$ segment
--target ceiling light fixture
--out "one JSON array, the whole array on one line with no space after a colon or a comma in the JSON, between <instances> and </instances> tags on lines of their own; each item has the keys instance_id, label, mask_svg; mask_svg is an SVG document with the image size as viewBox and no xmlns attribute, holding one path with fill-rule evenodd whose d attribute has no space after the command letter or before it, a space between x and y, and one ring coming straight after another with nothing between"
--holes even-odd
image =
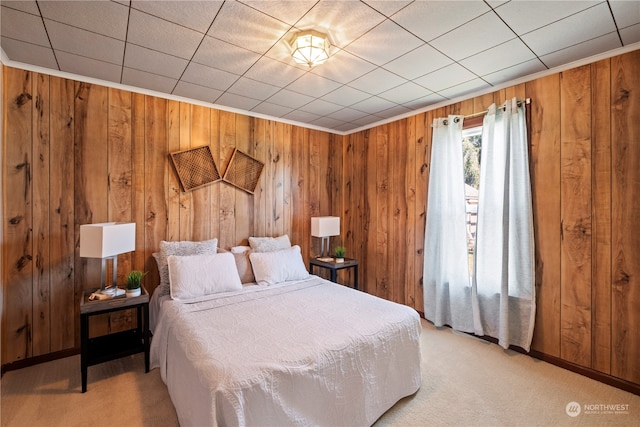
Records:
<instances>
[{"instance_id":1,"label":"ceiling light fixture","mask_svg":"<svg viewBox=\"0 0 640 427\"><path fill-rule=\"evenodd\" d=\"M308 30L296 34L291 45L292 49L292 56L295 62L299 64L305 64L310 68L323 63L329 58L329 54L330 44L327 35L313 30Z\"/></svg>"}]
</instances>

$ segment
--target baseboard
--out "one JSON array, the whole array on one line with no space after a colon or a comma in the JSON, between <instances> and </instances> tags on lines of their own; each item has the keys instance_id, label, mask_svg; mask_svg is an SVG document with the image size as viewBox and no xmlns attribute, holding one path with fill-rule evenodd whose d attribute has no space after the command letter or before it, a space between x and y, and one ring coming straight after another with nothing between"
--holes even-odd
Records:
<instances>
[{"instance_id":1,"label":"baseboard","mask_svg":"<svg viewBox=\"0 0 640 427\"><path fill-rule=\"evenodd\" d=\"M8 371L20 369L31 366L79 354L81 349L77 348L73 348L38 356L36 356L5 364L1 365L1 375Z\"/></svg>"},{"instance_id":2,"label":"baseboard","mask_svg":"<svg viewBox=\"0 0 640 427\"><path fill-rule=\"evenodd\" d=\"M527 352L522 348L515 346L510 346L509 349L532 357L562 368L571 371L611 386L618 388L636 395L640 396L640 384L633 383L601 372L572 363L557 357L553 356L534 350ZM493 343L498 344L498 339L486 336L477 337Z\"/></svg>"}]
</instances>

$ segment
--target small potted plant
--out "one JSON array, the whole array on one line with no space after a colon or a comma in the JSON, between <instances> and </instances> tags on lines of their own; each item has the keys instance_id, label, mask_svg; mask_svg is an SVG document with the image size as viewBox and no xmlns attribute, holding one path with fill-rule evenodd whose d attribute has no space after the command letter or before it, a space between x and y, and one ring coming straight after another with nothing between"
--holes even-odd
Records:
<instances>
[{"instance_id":1,"label":"small potted plant","mask_svg":"<svg viewBox=\"0 0 640 427\"><path fill-rule=\"evenodd\" d=\"M346 248L343 246L337 246L335 249L335 261L336 263L340 263L344 262L345 252L346 254Z\"/></svg>"},{"instance_id":2,"label":"small potted plant","mask_svg":"<svg viewBox=\"0 0 640 427\"><path fill-rule=\"evenodd\" d=\"M147 273L137 270L132 270L127 276L127 282L126 297L135 297L141 295L141 283L143 276Z\"/></svg>"}]
</instances>

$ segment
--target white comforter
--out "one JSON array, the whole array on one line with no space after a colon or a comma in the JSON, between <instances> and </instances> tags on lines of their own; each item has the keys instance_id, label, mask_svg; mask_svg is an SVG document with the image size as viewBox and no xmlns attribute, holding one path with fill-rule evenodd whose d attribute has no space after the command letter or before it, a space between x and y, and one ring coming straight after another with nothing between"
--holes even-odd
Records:
<instances>
[{"instance_id":1,"label":"white comforter","mask_svg":"<svg viewBox=\"0 0 640 427\"><path fill-rule=\"evenodd\" d=\"M181 426L248 425L272 426L295 425L370 425L399 399L416 392L420 386L419 316L414 310L310 275L309 280L290 282L273 286L252 286L237 292L219 294L210 300L189 304L167 300L162 303L151 347L151 367L159 367L177 412Z\"/></svg>"}]
</instances>

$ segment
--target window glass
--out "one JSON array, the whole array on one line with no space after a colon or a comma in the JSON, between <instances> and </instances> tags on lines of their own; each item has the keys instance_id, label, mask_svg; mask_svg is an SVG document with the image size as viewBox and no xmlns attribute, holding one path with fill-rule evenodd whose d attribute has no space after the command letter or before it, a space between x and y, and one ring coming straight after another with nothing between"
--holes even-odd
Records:
<instances>
[{"instance_id":1,"label":"window glass","mask_svg":"<svg viewBox=\"0 0 640 427\"><path fill-rule=\"evenodd\" d=\"M480 174L482 126L479 126L463 130L463 156L464 170L465 192L466 218L466 223L468 250L469 274L472 278L474 269L473 267L476 236L478 197L480 181Z\"/></svg>"}]
</instances>

